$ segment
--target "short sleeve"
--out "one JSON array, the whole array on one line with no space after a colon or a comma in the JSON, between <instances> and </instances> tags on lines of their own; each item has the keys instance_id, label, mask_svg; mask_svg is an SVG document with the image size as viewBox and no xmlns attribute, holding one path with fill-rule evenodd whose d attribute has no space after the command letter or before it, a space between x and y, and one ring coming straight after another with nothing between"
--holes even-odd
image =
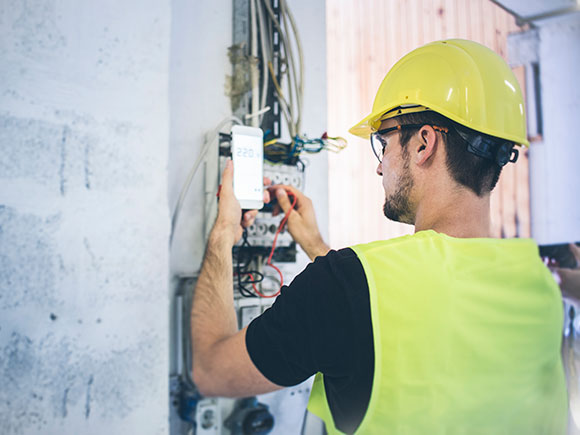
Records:
<instances>
[{"instance_id":1,"label":"short sleeve","mask_svg":"<svg viewBox=\"0 0 580 435\"><path fill-rule=\"evenodd\" d=\"M283 386L289 386L299 384L319 371L330 377L338 378L351 376L359 365L356 359L360 342L360 329L357 325L356 313L361 309L368 311L368 288L362 266L355 253L350 248L337 251L330 251L325 257L319 257L297 276L289 286L284 286L280 295L269 309L250 323L246 336L246 346L251 359L260 372L273 383ZM364 330L366 337L369 331Z\"/></svg>"}]
</instances>

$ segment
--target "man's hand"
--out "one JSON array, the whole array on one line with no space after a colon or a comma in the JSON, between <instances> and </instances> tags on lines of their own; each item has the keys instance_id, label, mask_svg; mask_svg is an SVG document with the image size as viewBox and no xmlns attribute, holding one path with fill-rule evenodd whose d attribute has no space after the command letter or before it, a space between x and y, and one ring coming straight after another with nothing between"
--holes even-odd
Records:
<instances>
[{"instance_id":1,"label":"man's hand","mask_svg":"<svg viewBox=\"0 0 580 435\"><path fill-rule=\"evenodd\" d=\"M258 210L252 210L245 212L242 220L242 210L238 200L234 195L233 184L233 162L229 159L222 175L222 183L219 195L218 214L214 229L227 235L231 235L232 245L236 244L242 236L243 230L254 223ZM269 191L264 190L264 203L268 203L270 199ZM270 180L265 177L264 184L270 185Z\"/></svg>"},{"instance_id":2,"label":"man's hand","mask_svg":"<svg viewBox=\"0 0 580 435\"><path fill-rule=\"evenodd\" d=\"M560 278L560 287L564 296L580 301L580 248L573 243L569 245L570 249L576 261L576 268L553 268L557 273Z\"/></svg>"},{"instance_id":3,"label":"man's hand","mask_svg":"<svg viewBox=\"0 0 580 435\"><path fill-rule=\"evenodd\" d=\"M330 248L325 244L319 231L312 201L301 192L293 187L285 185L276 185L268 188L271 196L275 195L277 199L278 203L274 208L273 214L276 215L282 211L287 214L290 211L292 202L287 192L288 191L296 197L296 204L294 208L290 213L287 221L288 229L293 238L303 249L312 261L318 256L326 255Z\"/></svg>"},{"instance_id":4,"label":"man's hand","mask_svg":"<svg viewBox=\"0 0 580 435\"><path fill-rule=\"evenodd\" d=\"M257 211L247 212L243 220L241 207L233 192L233 163L228 161L222 177L222 183L216 223L210 235L202 267L193 296L191 316L192 356L193 364L191 368L194 381L203 395L210 396L245 397L277 390L283 387L272 383L255 367L247 351L245 343L246 329L238 331L237 319L233 301L232 245L238 241L243 232L243 227L251 224L255 218ZM269 203L269 193L265 192L264 201ZM270 184L270 180L264 179L265 184Z\"/></svg>"}]
</instances>

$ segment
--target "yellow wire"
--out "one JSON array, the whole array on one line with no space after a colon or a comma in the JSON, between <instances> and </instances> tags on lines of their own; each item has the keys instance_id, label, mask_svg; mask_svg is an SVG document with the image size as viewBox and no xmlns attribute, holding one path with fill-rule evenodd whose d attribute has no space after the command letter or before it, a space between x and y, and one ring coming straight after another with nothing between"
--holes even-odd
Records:
<instances>
[{"instance_id":1,"label":"yellow wire","mask_svg":"<svg viewBox=\"0 0 580 435\"><path fill-rule=\"evenodd\" d=\"M280 98L284 99L283 93L281 88L279 84L278 83L273 67L272 63L269 60L268 65L268 66L273 82L275 87L280 97Z\"/></svg>"}]
</instances>

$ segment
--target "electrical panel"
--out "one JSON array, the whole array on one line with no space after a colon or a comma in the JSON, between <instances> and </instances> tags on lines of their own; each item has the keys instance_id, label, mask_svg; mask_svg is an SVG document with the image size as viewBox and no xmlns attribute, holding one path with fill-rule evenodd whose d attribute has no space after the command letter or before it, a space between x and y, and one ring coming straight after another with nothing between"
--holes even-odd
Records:
<instances>
[{"instance_id":1,"label":"electrical panel","mask_svg":"<svg viewBox=\"0 0 580 435\"><path fill-rule=\"evenodd\" d=\"M233 0L233 41L228 53L232 68L229 87L232 114L204 138L199 159L195 163L179 198L172 221L172 230L176 224L181 204L197 170L203 173L204 198L198 203L204 208L204 233L206 241L216 216L218 204L217 195L221 174L231 154L231 137L229 127L233 124L243 124L261 128L264 135L264 177L270 179L273 185L285 185L303 191L308 181L308 160L304 155L318 153L324 150L339 151L346 145L343 139L329 137L325 134L310 140L301 130L303 55L296 24L285 0ZM171 435L192 434L202 435L225 434L281 434L302 432L306 406L312 381L263 396L239 399L205 398L200 395L191 377L191 362L190 315L196 276L178 276L173 279L175 295L171 302L172 334L172 375L170 379ZM288 284L300 270L297 266L298 248L283 222L285 213L275 213L275 199L259 212L253 224L245 230L242 240L232 249L234 286L233 293L239 328L243 328L272 305L283 284Z\"/></svg>"}]
</instances>

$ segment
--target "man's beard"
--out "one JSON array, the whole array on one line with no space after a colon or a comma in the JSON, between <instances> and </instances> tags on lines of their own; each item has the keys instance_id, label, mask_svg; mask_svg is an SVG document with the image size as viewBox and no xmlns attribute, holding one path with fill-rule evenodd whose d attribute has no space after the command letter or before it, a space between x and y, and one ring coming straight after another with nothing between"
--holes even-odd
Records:
<instances>
[{"instance_id":1,"label":"man's beard","mask_svg":"<svg viewBox=\"0 0 580 435\"><path fill-rule=\"evenodd\" d=\"M409 167L408 155L407 154L403 167L403 174L400 178L395 193L386 197L383 209L384 214L388 219L402 223L413 224L414 220L412 214L410 200L411 191L414 183Z\"/></svg>"}]
</instances>

